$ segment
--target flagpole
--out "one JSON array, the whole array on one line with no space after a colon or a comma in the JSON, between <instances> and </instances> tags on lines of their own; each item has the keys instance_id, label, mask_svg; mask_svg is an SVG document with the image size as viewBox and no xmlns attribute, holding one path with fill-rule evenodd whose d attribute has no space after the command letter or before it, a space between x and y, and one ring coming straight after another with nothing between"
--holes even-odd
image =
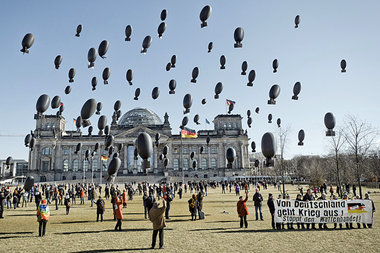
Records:
<instances>
[{"instance_id":1,"label":"flagpole","mask_svg":"<svg viewBox=\"0 0 380 253\"><path fill-rule=\"evenodd\" d=\"M180 168L182 168L182 182L183 186L185 184L184 179L184 169L182 165L183 165L183 149L182 151L183 147L182 132L180 129L180 164L181 164Z\"/></svg>"}]
</instances>

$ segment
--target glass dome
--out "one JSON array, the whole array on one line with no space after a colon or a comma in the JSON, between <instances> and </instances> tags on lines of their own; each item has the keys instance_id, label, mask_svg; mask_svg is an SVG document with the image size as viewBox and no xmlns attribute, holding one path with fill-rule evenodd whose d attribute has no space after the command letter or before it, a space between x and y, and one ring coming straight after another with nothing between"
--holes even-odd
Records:
<instances>
[{"instance_id":1,"label":"glass dome","mask_svg":"<svg viewBox=\"0 0 380 253\"><path fill-rule=\"evenodd\" d=\"M147 125L161 125L162 123L161 119L159 118L157 114L156 114L150 110L145 108L136 108L129 111L122 116L117 125L124 126Z\"/></svg>"}]
</instances>

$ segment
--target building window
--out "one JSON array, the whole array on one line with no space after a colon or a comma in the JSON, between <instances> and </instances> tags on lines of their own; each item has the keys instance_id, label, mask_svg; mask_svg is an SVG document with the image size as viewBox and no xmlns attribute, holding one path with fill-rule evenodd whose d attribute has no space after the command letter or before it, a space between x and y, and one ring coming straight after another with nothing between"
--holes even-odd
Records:
<instances>
[{"instance_id":1,"label":"building window","mask_svg":"<svg viewBox=\"0 0 380 253\"><path fill-rule=\"evenodd\" d=\"M193 151L195 155L197 152L197 147L193 147L192 149L192 153Z\"/></svg>"},{"instance_id":2,"label":"building window","mask_svg":"<svg viewBox=\"0 0 380 253\"><path fill-rule=\"evenodd\" d=\"M188 150L187 147L183 147L183 154L188 154Z\"/></svg>"},{"instance_id":3,"label":"building window","mask_svg":"<svg viewBox=\"0 0 380 253\"><path fill-rule=\"evenodd\" d=\"M206 145L205 147L204 145L202 154L207 154L208 153Z\"/></svg>"},{"instance_id":4,"label":"building window","mask_svg":"<svg viewBox=\"0 0 380 253\"><path fill-rule=\"evenodd\" d=\"M197 170L198 166L198 163L196 159L193 159L192 164L191 165L194 170ZM195 168L193 168L193 164L195 163L196 164Z\"/></svg>"},{"instance_id":5,"label":"building window","mask_svg":"<svg viewBox=\"0 0 380 253\"><path fill-rule=\"evenodd\" d=\"M183 159L183 170L188 170L189 164L188 159Z\"/></svg>"},{"instance_id":6,"label":"building window","mask_svg":"<svg viewBox=\"0 0 380 253\"><path fill-rule=\"evenodd\" d=\"M74 160L73 161L73 171L76 172L79 170L79 163L77 159L76 159Z\"/></svg>"},{"instance_id":7,"label":"building window","mask_svg":"<svg viewBox=\"0 0 380 253\"><path fill-rule=\"evenodd\" d=\"M211 168L215 169L217 166L217 160L214 158L212 158L211 161Z\"/></svg>"},{"instance_id":8,"label":"building window","mask_svg":"<svg viewBox=\"0 0 380 253\"><path fill-rule=\"evenodd\" d=\"M46 182L46 176L40 176L40 182Z\"/></svg>"},{"instance_id":9,"label":"building window","mask_svg":"<svg viewBox=\"0 0 380 253\"><path fill-rule=\"evenodd\" d=\"M68 147L64 147L63 150L63 155L68 155L69 153L69 148Z\"/></svg>"},{"instance_id":10,"label":"building window","mask_svg":"<svg viewBox=\"0 0 380 253\"><path fill-rule=\"evenodd\" d=\"M226 123L223 123L223 128L226 128Z\"/></svg>"},{"instance_id":11,"label":"building window","mask_svg":"<svg viewBox=\"0 0 380 253\"><path fill-rule=\"evenodd\" d=\"M76 176L72 176L72 180L76 180Z\"/></svg>"},{"instance_id":12,"label":"building window","mask_svg":"<svg viewBox=\"0 0 380 253\"><path fill-rule=\"evenodd\" d=\"M174 170L178 170L179 166L179 162L178 159L174 159L173 162L173 168Z\"/></svg>"},{"instance_id":13,"label":"building window","mask_svg":"<svg viewBox=\"0 0 380 253\"><path fill-rule=\"evenodd\" d=\"M102 171L107 171L107 161L102 160Z\"/></svg>"},{"instance_id":14,"label":"building window","mask_svg":"<svg viewBox=\"0 0 380 253\"><path fill-rule=\"evenodd\" d=\"M207 169L207 159L206 158L202 158L202 162L201 166L203 170Z\"/></svg>"},{"instance_id":15,"label":"building window","mask_svg":"<svg viewBox=\"0 0 380 253\"><path fill-rule=\"evenodd\" d=\"M46 172L47 171L48 171L50 166L50 162L48 161L42 161L42 170Z\"/></svg>"},{"instance_id":16,"label":"building window","mask_svg":"<svg viewBox=\"0 0 380 253\"><path fill-rule=\"evenodd\" d=\"M66 176L64 176L63 175L62 180L66 180Z\"/></svg>"},{"instance_id":17,"label":"building window","mask_svg":"<svg viewBox=\"0 0 380 253\"><path fill-rule=\"evenodd\" d=\"M234 129L235 128L237 128L237 125L235 121L233 124Z\"/></svg>"},{"instance_id":18,"label":"building window","mask_svg":"<svg viewBox=\"0 0 380 253\"><path fill-rule=\"evenodd\" d=\"M211 153L214 154L218 153L216 152L216 148L214 147L211 148Z\"/></svg>"},{"instance_id":19,"label":"building window","mask_svg":"<svg viewBox=\"0 0 380 253\"><path fill-rule=\"evenodd\" d=\"M68 171L69 167L69 163L67 159L66 158L63 162L63 171L66 172Z\"/></svg>"},{"instance_id":20,"label":"building window","mask_svg":"<svg viewBox=\"0 0 380 253\"><path fill-rule=\"evenodd\" d=\"M83 169L82 167L83 171L87 172L89 168L89 161L87 160L83 160Z\"/></svg>"},{"instance_id":21,"label":"building window","mask_svg":"<svg viewBox=\"0 0 380 253\"><path fill-rule=\"evenodd\" d=\"M99 167L98 169L98 159L96 158L95 157L92 161L92 167L93 171L98 171Z\"/></svg>"},{"instance_id":22,"label":"building window","mask_svg":"<svg viewBox=\"0 0 380 253\"><path fill-rule=\"evenodd\" d=\"M51 151L49 147L45 147L44 149L43 147L42 154L45 155L51 155Z\"/></svg>"},{"instance_id":23,"label":"building window","mask_svg":"<svg viewBox=\"0 0 380 253\"><path fill-rule=\"evenodd\" d=\"M232 126L230 122L228 124L228 128L232 128Z\"/></svg>"}]
</instances>

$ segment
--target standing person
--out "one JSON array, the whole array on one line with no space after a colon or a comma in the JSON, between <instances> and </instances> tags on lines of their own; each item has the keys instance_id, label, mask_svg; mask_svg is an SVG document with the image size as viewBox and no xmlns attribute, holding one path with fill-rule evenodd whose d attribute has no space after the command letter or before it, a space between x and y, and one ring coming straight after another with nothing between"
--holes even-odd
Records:
<instances>
[{"instance_id":1,"label":"standing person","mask_svg":"<svg viewBox=\"0 0 380 253\"><path fill-rule=\"evenodd\" d=\"M127 194L125 189L123 189L122 200L123 204L123 208L126 208L127 206Z\"/></svg>"},{"instance_id":2,"label":"standing person","mask_svg":"<svg viewBox=\"0 0 380 253\"><path fill-rule=\"evenodd\" d=\"M178 191L179 199L182 199L182 195L183 191L182 186L180 186Z\"/></svg>"},{"instance_id":3,"label":"standing person","mask_svg":"<svg viewBox=\"0 0 380 253\"><path fill-rule=\"evenodd\" d=\"M50 211L48 206L46 202L46 200L42 200L41 204L37 209L37 217L39 224L39 236L45 236L46 226L50 216Z\"/></svg>"},{"instance_id":4,"label":"standing person","mask_svg":"<svg viewBox=\"0 0 380 253\"><path fill-rule=\"evenodd\" d=\"M237 203L237 211L238 215L240 218L240 228L244 227L243 226L243 218L244 220L245 228L249 227L248 226L247 217L248 213L249 215L248 210L246 204L246 203L248 199L248 192L246 192L246 197L243 201L243 197L241 196L240 195L239 200Z\"/></svg>"},{"instance_id":5,"label":"standing person","mask_svg":"<svg viewBox=\"0 0 380 253\"><path fill-rule=\"evenodd\" d=\"M261 194L257 188L256 187L256 192L253 197L254 204L255 208L256 220L258 220L258 210L260 214L260 220L263 220L262 209L262 204L263 198Z\"/></svg>"},{"instance_id":6,"label":"standing person","mask_svg":"<svg viewBox=\"0 0 380 253\"><path fill-rule=\"evenodd\" d=\"M83 188L81 188L80 193L80 198L81 200L80 205L84 205L84 201L85 193Z\"/></svg>"},{"instance_id":7,"label":"standing person","mask_svg":"<svg viewBox=\"0 0 380 253\"><path fill-rule=\"evenodd\" d=\"M71 204L70 197L68 193L67 193L64 200L64 204L66 207L66 215L68 215L70 210Z\"/></svg>"},{"instance_id":8,"label":"standing person","mask_svg":"<svg viewBox=\"0 0 380 253\"><path fill-rule=\"evenodd\" d=\"M237 182L235 188L236 197L237 196L239 196L240 192L240 186Z\"/></svg>"},{"instance_id":9,"label":"standing person","mask_svg":"<svg viewBox=\"0 0 380 253\"><path fill-rule=\"evenodd\" d=\"M198 215L199 219L204 219L204 213L202 212L203 206L203 196L202 192L199 192L197 196L198 206L197 205L198 209Z\"/></svg>"},{"instance_id":10,"label":"standing person","mask_svg":"<svg viewBox=\"0 0 380 253\"><path fill-rule=\"evenodd\" d=\"M117 230L121 231L122 221L123 217L122 208L122 201L115 193L114 196L114 201L113 205L115 217L116 217L117 221L115 228L115 230Z\"/></svg>"},{"instance_id":11,"label":"standing person","mask_svg":"<svg viewBox=\"0 0 380 253\"><path fill-rule=\"evenodd\" d=\"M108 200L110 196L110 190L107 184L105 187L105 199Z\"/></svg>"},{"instance_id":12,"label":"standing person","mask_svg":"<svg viewBox=\"0 0 380 253\"><path fill-rule=\"evenodd\" d=\"M5 194L2 190L0 193L0 219L1 219L5 218L3 216L4 208L4 204L5 198L6 200Z\"/></svg>"},{"instance_id":13,"label":"standing person","mask_svg":"<svg viewBox=\"0 0 380 253\"><path fill-rule=\"evenodd\" d=\"M29 195L28 191L25 191L22 195L22 207L24 207L24 203L26 208L27 206L27 204L29 199Z\"/></svg>"},{"instance_id":14,"label":"standing person","mask_svg":"<svg viewBox=\"0 0 380 253\"><path fill-rule=\"evenodd\" d=\"M13 203L14 209L16 209L18 205L19 200L18 195L16 190L15 193L13 195Z\"/></svg>"},{"instance_id":15,"label":"standing person","mask_svg":"<svg viewBox=\"0 0 380 253\"><path fill-rule=\"evenodd\" d=\"M296 202L301 201L302 201L302 195L301 194L297 194L296 201ZM304 228L304 224L303 223L299 223L298 221L297 225L297 229L300 229L302 227L303 230Z\"/></svg>"},{"instance_id":16,"label":"standing person","mask_svg":"<svg viewBox=\"0 0 380 253\"><path fill-rule=\"evenodd\" d=\"M271 225L272 223L272 227L275 231L275 225L274 218L275 212L275 208L273 200L273 194L269 193L269 195L267 203L271 216L271 221L272 219Z\"/></svg>"},{"instance_id":17,"label":"standing person","mask_svg":"<svg viewBox=\"0 0 380 253\"><path fill-rule=\"evenodd\" d=\"M223 181L221 187L222 185L222 194L225 194L225 184Z\"/></svg>"},{"instance_id":18,"label":"standing person","mask_svg":"<svg viewBox=\"0 0 380 253\"><path fill-rule=\"evenodd\" d=\"M197 202L197 198L195 194L194 194L191 196L193 197L188 200L189 207L189 211L191 214L191 220L194 221L196 220L197 212L197 208L198 204Z\"/></svg>"},{"instance_id":19,"label":"standing person","mask_svg":"<svg viewBox=\"0 0 380 253\"><path fill-rule=\"evenodd\" d=\"M40 192L37 188L35 194L35 200L36 208L37 210L39 206L42 199L42 197Z\"/></svg>"},{"instance_id":20,"label":"standing person","mask_svg":"<svg viewBox=\"0 0 380 253\"><path fill-rule=\"evenodd\" d=\"M99 198L96 203L97 209L97 221L96 219L97 223L99 220L99 216L101 216L101 222L103 222L103 216L105 209L105 201L102 199L100 194L99 193Z\"/></svg>"},{"instance_id":21,"label":"standing person","mask_svg":"<svg viewBox=\"0 0 380 253\"><path fill-rule=\"evenodd\" d=\"M145 209L144 210L145 218L146 218L148 214L149 217L149 212L152 207L153 207L153 203L156 201L154 197L154 193L150 191L149 192L149 196L145 199L144 204Z\"/></svg>"},{"instance_id":22,"label":"standing person","mask_svg":"<svg viewBox=\"0 0 380 253\"><path fill-rule=\"evenodd\" d=\"M375 211L375 207L374 203L372 199L370 199L369 194L370 193L365 193L365 197L364 199L366 200L370 200L372 204L372 217L373 219L373 214ZM366 227L366 225L369 227L367 228L372 228L372 223L369 224L364 224L363 225L365 229Z\"/></svg>"},{"instance_id":23,"label":"standing person","mask_svg":"<svg viewBox=\"0 0 380 253\"><path fill-rule=\"evenodd\" d=\"M164 234L163 230L165 226L166 227L164 215L166 207L166 202L163 198L162 203L162 207L159 207L159 203L155 202L154 201L153 207L149 212L149 216L150 220L153 224L153 228L152 243L151 249L154 249L156 242L158 232L159 234L159 247L160 249L164 249Z\"/></svg>"},{"instance_id":24,"label":"standing person","mask_svg":"<svg viewBox=\"0 0 380 253\"><path fill-rule=\"evenodd\" d=\"M311 189L309 188L303 198L303 201L313 201L314 199L313 195L312 194ZM310 223L307 223L306 225L308 230L310 227ZM315 223L312 223L312 229L315 229Z\"/></svg>"},{"instance_id":25,"label":"standing person","mask_svg":"<svg viewBox=\"0 0 380 253\"><path fill-rule=\"evenodd\" d=\"M165 215L166 219L170 219L169 215L171 203L173 199L172 196L171 192L169 188L167 188L167 191L165 195L164 194L164 198L166 201L166 206Z\"/></svg>"}]
</instances>

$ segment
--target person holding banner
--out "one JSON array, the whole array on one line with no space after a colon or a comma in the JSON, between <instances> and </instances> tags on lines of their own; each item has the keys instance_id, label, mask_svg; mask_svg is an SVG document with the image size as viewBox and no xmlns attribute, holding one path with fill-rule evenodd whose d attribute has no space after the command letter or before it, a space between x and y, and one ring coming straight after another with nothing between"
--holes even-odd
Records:
<instances>
[{"instance_id":1,"label":"person holding banner","mask_svg":"<svg viewBox=\"0 0 380 253\"><path fill-rule=\"evenodd\" d=\"M373 200L369 198L369 193L367 193L366 192L365 197L364 199L366 200L370 200L372 204L372 216L373 218L373 214L375 211L375 206ZM364 224L363 223L363 227L366 228L366 225L369 227L367 228L372 228L372 223L369 224Z\"/></svg>"},{"instance_id":2,"label":"person holding banner","mask_svg":"<svg viewBox=\"0 0 380 253\"><path fill-rule=\"evenodd\" d=\"M302 229L304 229L304 224L303 223L299 223L298 221L297 226L298 231L302 226ZM302 201L302 195L301 194L297 194L296 201Z\"/></svg>"},{"instance_id":3,"label":"person holding banner","mask_svg":"<svg viewBox=\"0 0 380 253\"><path fill-rule=\"evenodd\" d=\"M338 200L337 196L335 195L333 195L333 200ZM338 228L337 227L337 223L334 223L334 229ZM339 223L339 228L342 229L342 223Z\"/></svg>"},{"instance_id":4,"label":"person holding banner","mask_svg":"<svg viewBox=\"0 0 380 253\"><path fill-rule=\"evenodd\" d=\"M318 225L320 230L321 229L323 228L324 229L328 229L327 225L325 222L324 224L320 223ZM316 200L322 200L320 201L326 200L326 194L324 193L322 193L321 197L320 197Z\"/></svg>"},{"instance_id":5,"label":"person holding banner","mask_svg":"<svg viewBox=\"0 0 380 253\"><path fill-rule=\"evenodd\" d=\"M313 195L312 194L311 189L309 188L303 198L303 201L313 201L314 199ZM315 223L312 223L312 229L315 229ZM310 223L306 224L308 230L310 228L310 224L308 224Z\"/></svg>"},{"instance_id":6,"label":"person holding banner","mask_svg":"<svg viewBox=\"0 0 380 253\"><path fill-rule=\"evenodd\" d=\"M269 195L267 203L271 216L271 218L272 222L271 222L273 230L275 230L276 229L274 219L275 212L275 208L273 200L273 194L269 193Z\"/></svg>"},{"instance_id":7,"label":"person holding banner","mask_svg":"<svg viewBox=\"0 0 380 253\"><path fill-rule=\"evenodd\" d=\"M239 200L237 203L237 209L238 215L240 218L240 228L243 228L243 221L244 219L245 228L249 227L248 226L247 217L248 213L249 215L248 210L246 204L246 203L248 199L248 192L246 192L246 197L243 201L243 197L241 196L240 195Z\"/></svg>"}]
</instances>

